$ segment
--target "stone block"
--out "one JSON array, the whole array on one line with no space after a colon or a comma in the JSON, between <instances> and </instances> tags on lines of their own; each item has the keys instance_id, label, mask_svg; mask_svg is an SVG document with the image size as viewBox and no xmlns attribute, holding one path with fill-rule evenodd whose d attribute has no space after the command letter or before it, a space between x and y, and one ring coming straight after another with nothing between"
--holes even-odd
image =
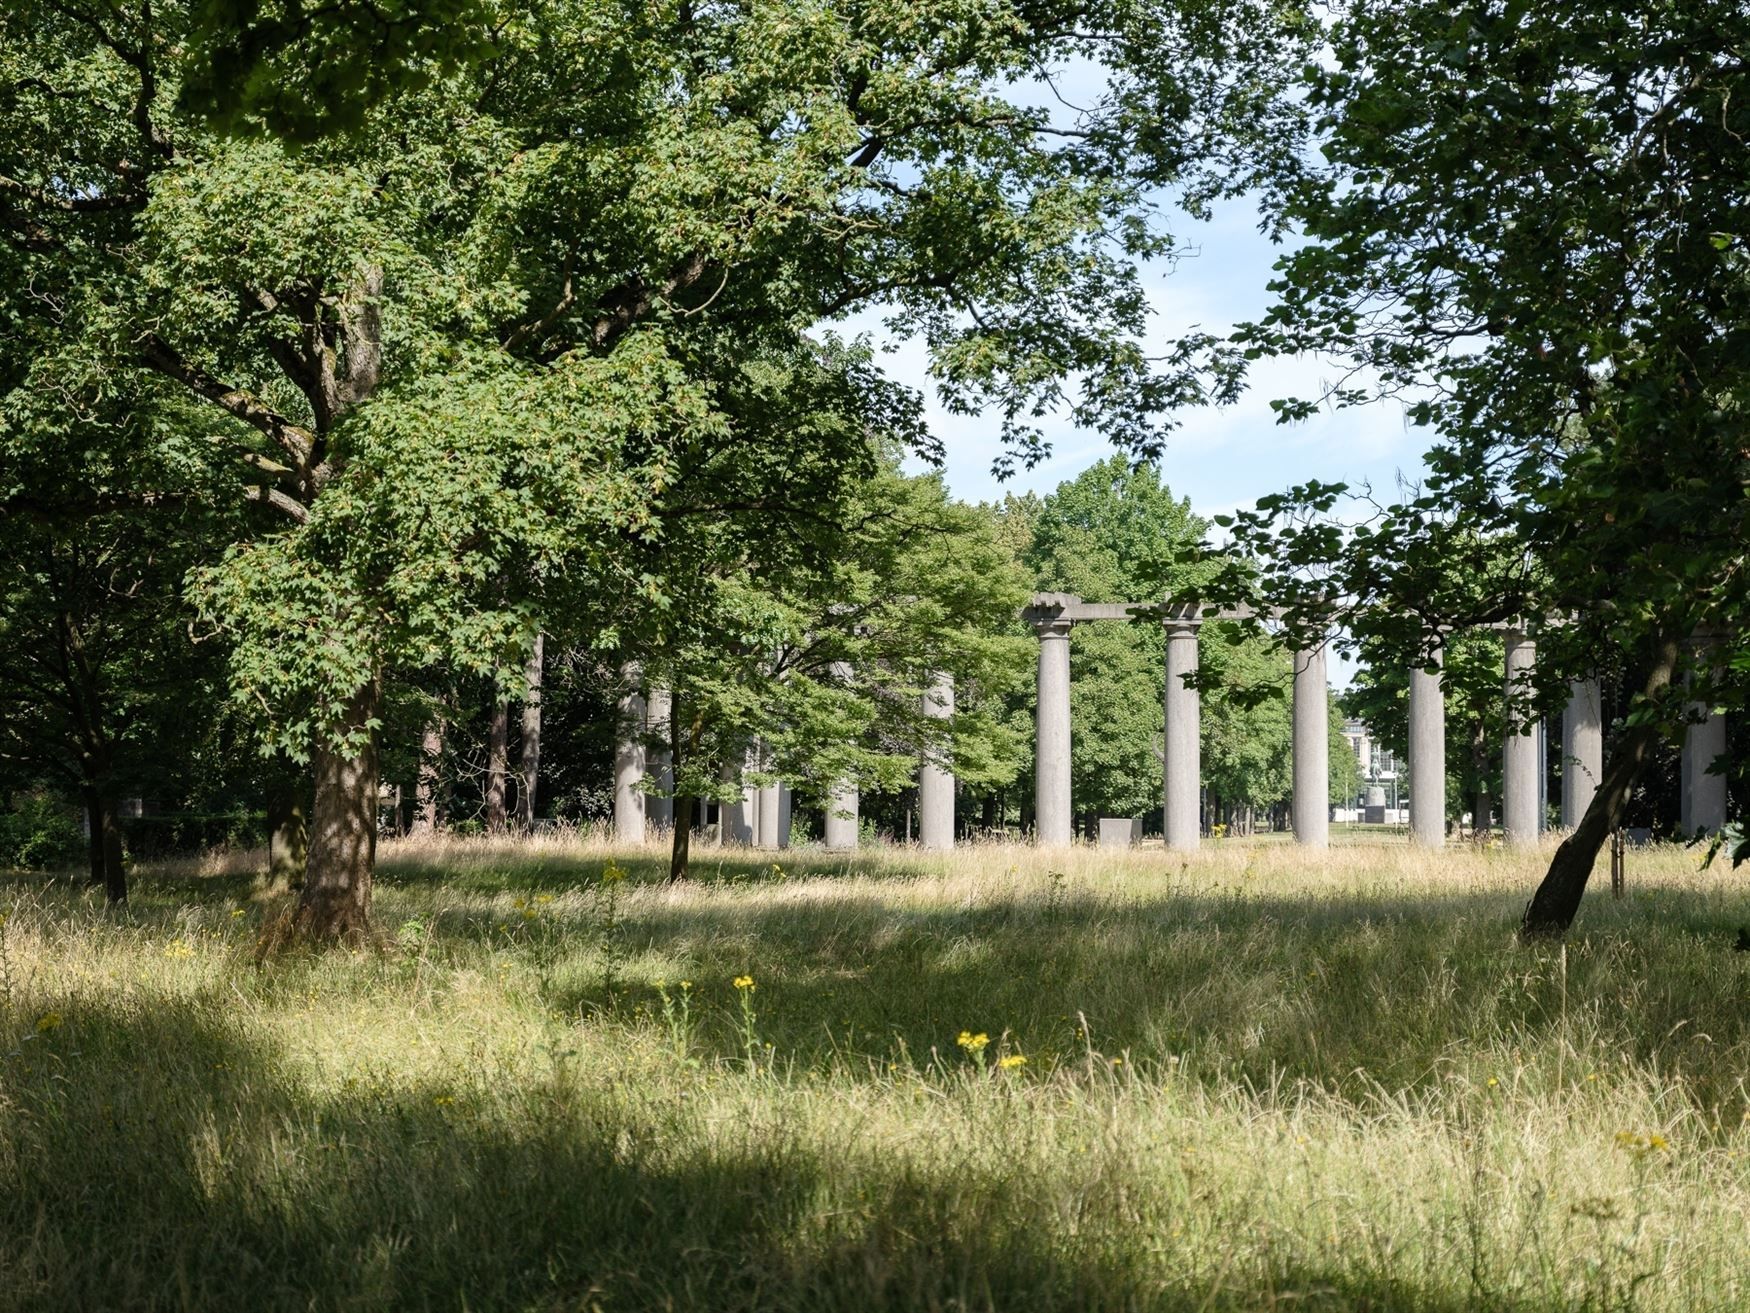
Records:
<instances>
[{"instance_id":1,"label":"stone block","mask_svg":"<svg viewBox=\"0 0 1750 1313\"><path fill-rule=\"evenodd\" d=\"M1103 848L1116 847L1131 847L1139 844L1142 836L1142 822L1140 818L1119 818L1101 817L1099 823L1099 846Z\"/></svg>"}]
</instances>

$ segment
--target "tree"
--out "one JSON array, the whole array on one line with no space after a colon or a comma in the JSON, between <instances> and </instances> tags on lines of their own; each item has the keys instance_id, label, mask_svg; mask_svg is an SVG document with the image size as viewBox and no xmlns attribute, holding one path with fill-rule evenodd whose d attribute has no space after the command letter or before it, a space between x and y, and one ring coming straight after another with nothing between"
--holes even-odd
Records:
<instances>
[{"instance_id":1,"label":"tree","mask_svg":"<svg viewBox=\"0 0 1750 1313\"><path fill-rule=\"evenodd\" d=\"M1591 808L1557 853L1522 923L1525 935L1559 934L1571 923L1597 853L1644 765L1684 725L1687 703L1740 705L1740 682L1684 654L1692 634L1744 632L1744 424L1746 281L1742 199L1750 169L1745 48L1750 19L1738 5L1673 0L1616 12L1565 0L1532 6L1361 0L1337 10L1329 29L1330 57L1305 68L1313 144L1281 183L1285 221L1302 226L1308 241L1279 262L1278 304L1244 335L1252 352L1323 352L1349 368L1328 398L1341 404L1380 394L1409 396L1411 418L1436 435L1427 484L1346 531L1329 518L1340 489L1314 484L1269 500L1237 522L1266 594L1288 603L1304 626L1340 604L1351 626L1402 664L1423 660L1443 635L1480 623L1548 621L1539 652L1545 692L1618 658L1645 670ZM1280 401L1286 419L1307 414L1317 398Z\"/></svg>"},{"instance_id":2,"label":"tree","mask_svg":"<svg viewBox=\"0 0 1750 1313\"><path fill-rule=\"evenodd\" d=\"M1152 359L1138 262L1170 249L1147 188L1174 181L1207 198L1222 130L1267 131L1256 56L1276 29L1265 8L1230 26L1228 8L1015 6L998 15L897 1L864 8L638 9L585 0L535 4L251 5L174 0L127 13L72 0L28 0L0 15L0 207L11 280L40 268L62 297L52 345L12 385L44 397L181 395L209 406L209 433L238 461L235 494L265 511L199 582L206 616L231 645L237 694L272 709L272 744L312 763L316 784L309 866L295 925L313 936L357 934L368 921L384 689L430 665L518 672L561 593L660 605L673 576L625 577L624 563L666 532L665 499L686 458L729 436L719 394L728 361L795 349L809 325L873 304L927 343L947 403L1000 414L1018 460L1042 453L1036 418L1053 407L1139 451L1158 447L1172 408L1205 394L1187 350ZM1068 128L1020 101L1019 84L1105 51L1113 62L1107 94ZM312 141L300 151L253 131L257 115ZM360 24L384 37L380 67L357 57ZM298 106L354 101L300 120ZM474 58L486 28L493 58Z\"/></svg>"},{"instance_id":3,"label":"tree","mask_svg":"<svg viewBox=\"0 0 1750 1313\"><path fill-rule=\"evenodd\" d=\"M880 460L847 507L848 522L791 521L788 551L751 525L717 522L716 560L695 573L703 596L646 633L637 652L647 681L672 689L672 752L676 786L673 876L686 875L692 810L698 799L738 799L744 783L784 780L825 807L838 785L889 793L911 782L923 753L946 755L959 779L974 787L1013 780L1018 744L1002 720L1003 696L1027 676L1026 642L1013 632L1013 619L1026 597L1023 581L994 539L989 518L951 500L938 476L903 476L891 456ZM923 694L942 673L954 679L955 713L946 721L924 715ZM766 763L749 776L741 765L756 738L765 745Z\"/></svg>"}]
</instances>

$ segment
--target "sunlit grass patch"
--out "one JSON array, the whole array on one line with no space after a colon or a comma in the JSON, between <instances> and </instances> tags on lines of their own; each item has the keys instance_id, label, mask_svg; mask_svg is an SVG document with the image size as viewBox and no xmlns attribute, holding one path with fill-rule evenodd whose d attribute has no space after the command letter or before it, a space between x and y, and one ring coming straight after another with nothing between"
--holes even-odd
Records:
<instances>
[{"instance_id":1,"label":"sunlit grass patch","mask_svg":"<svg viewBox=\"0 0 1750 1313\"><path fill-rule=\"evenodd\" d=\"M726 855L709 879L666 885L660 851L621 852L584 835L537 841L386 844L373 950L257 956L254 937L273 905L242 872L148 872L127 912L108 914L78 889L10 883L0 895L0 1308L1262 1308L1732 1309L1750 1304L1749 956L1731 950L1750 903L1736 879L1676 849L1632 856L1628 899L1592 898L1566 947L1520 948L1512 929L1539 868L1536 855L1227 844L1195 857L977 847L951 855L809 853Z\"/></svg>"}]
</instances>

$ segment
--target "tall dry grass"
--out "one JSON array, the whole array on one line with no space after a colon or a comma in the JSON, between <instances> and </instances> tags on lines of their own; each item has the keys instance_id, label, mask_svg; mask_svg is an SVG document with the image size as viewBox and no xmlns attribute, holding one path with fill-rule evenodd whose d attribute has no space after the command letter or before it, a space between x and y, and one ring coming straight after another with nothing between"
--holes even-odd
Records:
<instances>
[{"instance_id":1,"label":"tall dry grass","mask_svg":"<svg viewBox=\"0 0 1750 1313\"><path fill-rule=\"evenodd\" d=\"M521 840L408 840L384 845L377 950L255 958L255 932L281 897L219 864L145 872L131 910L114 917L74 888L15 882L0 888L0 1308L867 1309L1734 1309L1750 1306L1750 956L1731 949L1750 908L1743 880L1675 849L1631 853L1627 899L1594 893L1565 947L1521 948L1512 930L1540 869L1538 854L1354 844L1311 856L1281 844L1222 844L1194 857L977 846L951 855L703 852L687 886L661 884L662 850L620 850L589 834Z\"/></svg>"}]
</instances>

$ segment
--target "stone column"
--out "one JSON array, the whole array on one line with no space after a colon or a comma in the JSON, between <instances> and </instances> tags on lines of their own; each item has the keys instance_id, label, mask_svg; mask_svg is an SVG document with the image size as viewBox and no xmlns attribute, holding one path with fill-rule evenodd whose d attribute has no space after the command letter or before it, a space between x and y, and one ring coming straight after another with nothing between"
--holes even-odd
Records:
<instances>
[{"instance_id":1,"label":"stone column","mask_svg":"<svg viewBox=\"0 0 1750 1313\"><path fill-rule=\"evenodd\" d=\"M1293 653L1292 772L1291 820L1298 845L1325 849L1329 842L1329 722L1326 651L1322 644L1315 649Z\"/></svg>"},{"instance_id":2,"label":"stone column","mask_svg":"<svg viewBox=\"0 0 1750 1313\"><path fill-rule=\"evenodd\" d=\"M1033 621L1039 641L1036 716L1036 781L1035 814L1036 842L1043 846L1068 845L1072 839L1071 774L1070 655L1071 622L1057 616L1041 616Z\"/></svg>"},{"instance_id":3,"label":"stone column","mask_svg":"<svg viewBox=\"0 0 1750 1313\"><path fill-rule=\"evenodd\" d=\"M859 842L859 793L854 786L842 784L834 788L827 801L827 813L825 823L825 845L828 850L843 851L856 850Z\"/></svg>"},{"instance_id":4,"label":"stone column","mask_svg":"<svg viewBox=\"0 0 1750 1313\"><path fill-rule=\"evenodd\" d=\"M1603 735L1600 686L1598 680L1573 680L1570 685L1570 699L1564 711L1562 723L1562 792L1561 819L1563 827L1570 830L1576 827L1593 800L1603 769Z\"/></svg>"},{"instance_id":5,"label":"stone column","mask_svg":"<svg viewBox=\"0 0 1750 1313\"><path fill-rule=\"evenodd\" d=\"M1184 677L1198 670L1198 636L1200 620L1169 617L1165 622L1166 637L1164 695L1163 825L1166 847L1182 851L1196 850L1200 842L1200 696L1197 689L1185 687Z\"/></svg>"},{"instance_id":6,"label":"stone column","mask_svg":"<svg viewBox=\"0 0 1750 1313\"><path fill-rule=\"evenodd\" d=\"M1725 717L1710 706L1697 702L1690 705L1690 715L1704 718L1687 726L1682 747L1680 774L1681 782L1680 827L1686 836L1715 833L1726 821L1726 782L1724 776L1708 773L1708 769L1725 750Z\"/></svg>"},{"instance_id":7,"label":"stone column","mask_svg":"<svg viewBox=\"0 0 1750 1313\"><path fill-rule=\"evenodd\" d=\"M787 850L790 846L790 837L792 825L792 792L789 784L781 782L777 785L777 802L776 831L771 845L780 850Z\"/></svg>"},{"instance_id":8,"label":"stone column","mask_svg":"<svg viewBox=\"0 0 1750 1313\"><path fill-rule=\"evenodd\" d=\"M645 703L642 694L637 691L637 670L629 669L625 674L631 686L619 701L616 728L614 770L614 816L616 841L627 844L643 844L645 837L645 797L638 787L644 778L645 762Z\"/></svg>"},{"instance_id":9,"label":"stone column","mask_svg":"<svg viewBox=\"0 0 1750 1313\"><path fill-rule=\"evenodd\" d=\"M947 850L954 846L955 799L956 780L948 766L949 748L945 746L926 755L919 772L919 840L924 849ZM946 674L936 674L922 699L923 715L932 719L950 719L955 707L955 690L952 677Z\"/></svg>"},{"instance_id":10,"label":"stone column","mask_svg":"<svg viewBox=\"0 0 1750 1313\"><path fill-rule=\"evenodd\" d=\"M859 847L859 794L855 786L849 783L840 783L831 790L826 801L824 842L826 849L836 851L851 851ZM835 662L832 671L835 681L849 686L855 673L848 662Z\"/></svg>"},{"instance_id":11,"label":"stone column","mask_svg":"<svg viewBox=\"0 0 1750 1313\"><path fill-rule=\"evenodd\" d=\"M645 795L645 812L647 824L659 830L669 830L673 824L673 800L674 776L672 754L672 695L669 689L653 689L649 692L646 712L649 732L654 743L647 751L646 769L654 785L661 793Z\"/></svg>"},{"instance_id":12,"label":"stone column","mask_svg":"<svg viewBox=\"0 0 1750 1313\"><path fill-rule=\"evenodd\" d=\"M752 790L743 782L738 793L719 805L719 843L725 846L749 846L754 842L755 820ZM743 777L743 762L726 761L720 770L720 783L727 787L736 785Z\"/></svg>"},{"instance_id":13,"label":"stone column","mask_svg":"<svg viewBox=\"0 0 1750 1313\"><path fill-rule=\"evenodd\" d=\"M1443 676L1416 667L1409 674L1409 753L1411 842L1425 847L1442 847L1445 839L1445 736ZM1434 657L1437 664L1443 654L1437 652Z\"/></svg>"},{"instance_id":14,"label":"stone column","mask_svg":"<svg viewBox=\"0 0 1750 1313\"><path fill-rule=\"evenodd\" d=\"M775 848L778 830L777 817L779 802L779 784L760 786L756 791L756 823L754 839L755 845L762 848Z\"/></svg>"},{"instance_id":15,"label":"stone column","mask_svg":"<svg viewBox=\"0 0 1750 1313\"><path fill-rule=\"evenodd\" d=\"M1503 788L1502 809L1503 827L1507 843L1517 846L1535 845L1539 838L1540 759L1535 720L1516 715L1510 707L1503 750ZM1519 630L1506 633L1505 686L1509 696L1530 691L1535 674L1535 641Z\"/></svg>"}]
</instances>

